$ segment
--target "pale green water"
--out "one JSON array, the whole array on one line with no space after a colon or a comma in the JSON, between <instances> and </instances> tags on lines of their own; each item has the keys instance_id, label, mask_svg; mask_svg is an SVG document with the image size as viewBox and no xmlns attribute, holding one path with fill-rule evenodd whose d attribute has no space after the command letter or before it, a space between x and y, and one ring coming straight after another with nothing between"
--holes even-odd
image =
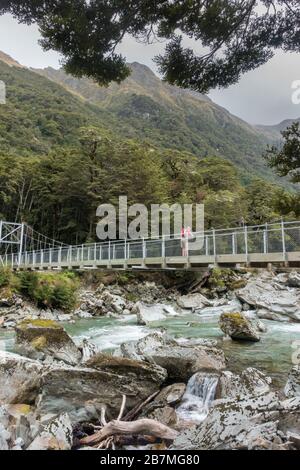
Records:
<instances>
[{"instance_id":1,"label":"pale green water","mask_svg":"<svg viewBox=\"0 0 300 470\"><path fill-rule=\"evenodd\" d=\"M284 323L265 321L268 331L261 335L261 341L257 343L247 343L222 340L222 333L217 325L218 315L207 316L203 317L197 314L190 314L171 318L155 324L151 324L151 328L136 325L136 316L129 316L121 319L103 318L80 320L73 324L64 325L69 334L78 342L85 337L89 339L104 351L112 351L124 342L135 341L158 327L163 327L173 336L181 341L185 339L210 338L218 339L220 345L223 349L228 360L228 369L238 372L247 367L256 367L267 373L273 377L275 385L282 386L285 382L289 371L292 366L293 343L300 339L300 323ZM14 333L0 330L0 349L13 350L14 340Z\"/></svg>"}]
</instances>

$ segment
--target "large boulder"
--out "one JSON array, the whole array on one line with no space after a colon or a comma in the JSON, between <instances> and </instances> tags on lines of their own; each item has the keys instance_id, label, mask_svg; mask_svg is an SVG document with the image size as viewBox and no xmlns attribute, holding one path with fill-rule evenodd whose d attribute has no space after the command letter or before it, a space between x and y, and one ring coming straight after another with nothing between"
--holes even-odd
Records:
<instances>
[{"instance_id":1,"label":"large boulder","mask_svg":"<svg viewBox=\"0 0 300 470\"><path fill-rule=\"evenodd\" d=\"M137 314L137 323L141 325L147 325L152 322L162 321L171 316L177 316L178 313L172 306L159 303L153 304L147 304L143 302L137 302L134 306L131 312Z\"/></svg>"},{"instance_id":2,"label":"large boulder","mask_svg":"<svg viewBox=\"0 0 300 470\"><path fill-rule=\"evenodd\" d=\"M206 297L199 293L193 293L195 294L190 294L182 296L178 298L177 302L180 308L189 310L200 309L212 305L212 302L206 298Z\"/></svg>"},{"instance_id":3,"label":"large boulder","mask_svg":"<svg viewBox=\"0 0 300 470\"><path fill-rule=\"evenodd\" d=\"M291 398L296 397L300 397L300 367L299 365L295 365L292 369L289 374L288 380L285 387L284 392L286 396L286 397Z\"/></svg>"},{"instance_id":4,"label":"large boulder","mask_svg":"<svg viewBox=\"0 0 300 470\"><path fill-rule=\"evenodd\" d=\"M140 325L146 325L152 322L165 320L166 318L166 313L163 305L156 304L150 305L145 304L142 302L137 302L134 307L133 311L137 316L137 323Z\"/></svg>"},{"instance_id":5,"label":"large boulder","mask_svg":"<svg viewBox=\"0 0 300 470\"><path fill-rule=\"evenodd\" d=\"M121 357L116 357L102 353L98 353L92 357L85 363L87 367L119 375L125 375L135 381L143 382L145 387L149 386L150 390L154 383L156 385L164 382L167 378L167 374L166 370L156 365Z\"/></svg>"},{"instance_id":6,"label":"large boulder","mask_svg":"<svg viewBox=\"0 0 300 470\"><path fill-rule=\"evenodd\" d=\"M256 342L260 340L260 337L256 328L254 324L252 324L250 319L246 318L246 316L239 312L234 313L223 313L220 318L219 325L222 331L233 339L238 340L251 341Z\"/></svg>"},{"instance_id":7,"label":"large boulder","mask_svg":"<svg viewBox=\"0 0 300 470\"><path fill-rule=\"evenodd\" d=\"M201 371L218 371L224 369L226 365L223 351L219 349L205 346L189 347L182 345L176 346L163 346L159 348L151 354L146 354L146 359L149 361L154 362L167 370L169 377L173 380L181 380L185 382L194 374Z\"/></svg>"},{"instance_id":8,"label":"large boulder","mask_svg":"<svg viewBox=\"0 0 300 470\"><path fill-rule=\"evenodd\" d=\"M167 370L169 378L180 381L187 382L190 377L195 373L199 371L216 371L224 369L226 364L223 351L217 348L206 346L192 346L181 345L163 333L155 333L147 336L135 343L132 343L129 348L122 344L121 349L122 354L134 358L140 357L148 362L157 364Z\"/></svg>"},{"instance_id":9,"label":"large boulder","mask_svg":"<svg viewBox=\"0 0 300 470\"><path fill-rule=\"evenodd\" d=\"M269 273L265 273L249 281L246 287L237 291L236 294L241 301L255 308L259 317L278 321L300 321L300 289L287 287L286 282L286 276L282 277L281 275L275 276ZM294 287L296 283L296 276L294 276Z\"/></svg>"},{"instance_id":10,"label":"large boulder","mask_svg":"<svg viewBox=\"0 0 300 470\"><path fill-rule=\"evenodd\" d=\"M222 371L219 376L218 384L216 392L216 399L225 398L236 398L238 401L250 396L259 396L270 392L270 386L272 382L271 378L266 376L260 371L257 369L251 368L247 368L239 375L233 373L229 371Z\"/></svg>"},{"instance_id":11,"label":"large boulder","mask_svg":"<svg viewBox=\"0 0 300 470\"><path fill-rule=\"evenodd\" d=\"M206 419L199 427L192 427L179 435L174 442L172 448L180 450L202 450L233 449L246 448L251 449L256 447L256 443L260 442L269 449L275 443L281 442L276 420L280 414L277 411L279 404L279 400L277 395L273 393L270 393L257 397L248 398L242 401L237 401L235 398L231 399L217 400Z\"/></svg>"},{"instance_id":12,"label":"large boulder","mask_svg":"<svg viewBox=\"0 0 300 470\"><path fill-rule=\"evenodd\" d=\"M70 365L75 365L79 363L82 356L80 351L62 326L55 322L50 320L35 320L27 319L18 324L16 328L16 343L17 351L26 356L31 358L43 360L48 359L53 359L64 362Z\"/></svg>"},{"instance_id":13,"label":"large boulder","mask_svg":"<svg viewBox=\"0 0 300 470\"><path fill-rule=\"evenodd\" d=\"M167 377L167 372L156 366L126 359L102 355L96 355L89 360L85 367L64 367L53 369L43 376L40 395L37 402L37 406L39 414L58 413L68 413L73 422L91 421L99 418L103 405L107 408L108 413L111 418L115 418L118 414L122 400L122 394L127 396L126 409L130 410L158 390Z\"/></svg>"},{"instance_id":14,"label":"large boulder","mask_svg":"<svg viewBox=\"0 0 300 470\"><path fill-rule=\"evenodd\" d=\"M42 365L37 361L11 353L3 351L0 351L0 404L17 404L19 403L30 404L34 402L38 394L40 388L42 376L44 369Z\"/></svg>"},{"instance_id":15,"label":"large boulder","mask_svg":"<svg viewBox=\"0 0 300 470\"><path fill-rule=\"evenodd\" d=\"M158 330L145 336L139 340L134 342L126 343L122 343L120 347L121 356L125 357L138 360L146 360L145 355L146 355L154 351L159 347L167 345L172 346L176 346L177 342L170 337L168 335L165 330L161 331Z\"/></svg>"}]
</instances>

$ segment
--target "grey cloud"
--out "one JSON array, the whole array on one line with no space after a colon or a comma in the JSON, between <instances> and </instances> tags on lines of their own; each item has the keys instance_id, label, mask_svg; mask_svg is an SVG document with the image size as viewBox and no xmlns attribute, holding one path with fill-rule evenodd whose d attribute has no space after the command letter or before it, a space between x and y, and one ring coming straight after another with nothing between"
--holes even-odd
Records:
<instances>
[{"instance_id":1,"label":"grey cloud","mask_svg":"<svg viewBox=\"0 0 300 470\"><path fill-rule=\"evenodd\" d=\"M300 105L293 104L291 98L292 94L291 85L294 80L300 80L299 54L287 54L278 52L274 58L267 64L245 75L238 84L225 89L212 91L210 97L217 103L236 115L251 123L268 124L275 124L285 119L296 118L300 117ZM0 17L0 49L24 65L37 68L50 66L58 68L60 64L60 56L54 52L44 52L38 44L39 34L37 27L33 26L18 25L16 21L7 15ZM158 43L151 45L144 45L127 36L119 48L120 52L126 57L129 62L137 61L147 65L157 72L155 65L151 59L164 50L164 43ZM192 46L197 50L197 43Z\"/></svg>"}]
</instances>

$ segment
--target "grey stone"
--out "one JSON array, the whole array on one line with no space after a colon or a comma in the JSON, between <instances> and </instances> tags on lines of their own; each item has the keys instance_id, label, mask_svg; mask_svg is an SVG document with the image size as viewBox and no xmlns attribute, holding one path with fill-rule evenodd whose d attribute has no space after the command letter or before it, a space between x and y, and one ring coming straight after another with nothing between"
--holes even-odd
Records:
<instances>
[{"instance_id":1,"label":"grey stone","mask_svg":"<svg viewBox=\"0 0 300 470\"><path fill-rule=\"evenodd\" d=\"M284 391L286 397L291 398L298 396L300 397L300 367L299 365L295 365L290 372L288 378Z\"/></svg>"},{"instance_id":2,"label":"grey stone","mask_svg":"<svg viewBox=\"0 0 300 470\"><path fill-rule=\"evenodd\" d=\"M45 369L39 362L34 360L11 353L0 350L0 404L12 404L21 403L30 404L34 402L38 394L41 383L42 374Z\"/></svg>"},{"instance_id":3,"label":"grey stone","mask_svg":"<svg viewBox=\"0 0 300 470\"><path fill-rule=\"evenodd\" d=\"M79 422L99 419L102 406L106 407L110 417L115 418L118 414L122 400L122 395L126 395L127 399L126 406L128 411L158 390L167 377L167 372L156 366L126 359L103 355L91 357L87 363L86 367L62 368L53 369L43 376L40 394L37 401L37 409L40 414L67 412L73 422Z\"/></svg>"},{"instance_id":4,"label":"grey stone","mask_svg":"<svg viewBox=\"0 0 300 470\"><path fill-rule=\"evenodd\" d=\"M72 423L67 413L60 415L49 423L44 428L28 447L28 450L71 450L73 442L73 434Z\"/></svg>"},{"instance_id":5,"label":"grey stone","mask_svg":"<svg viewBox=\"0 0 300 470\"><path fill-rule=\"evenodd\" d=\"M226 313L222 314L219 321L219 325L222 331L233 339L235 340L252 341L256 342L260 340L260 337L254 323L251 322L246 316L239 312L235 313Z\"/></svg>"},{"instance_id":6,"label":"grey stone","mask_svg":"<svg viewBox=\"0 0 300 470\"><path fill-rule=\"evenodd\" d=\"M253 440L259 438L264 439L272 443L277 434L276 416L278 416L277 409L279 405L279 400L277 395L273 393L269 393L258 397L254 397L241 401L234 399L217 400L206 419L200 426L190 428L179 435L175 440L172 449L197 450L232 449L244 447L249 448L253 448Z\"/></svg>"},{"instance_id":7,"label":"grey stone","mask_svg":"<svg viewBox=\"0 0 300 470\"><path fill-rule=\"evenodd\" d=\"M81 353L73 341L61 325L51 320L34 320L30 319L24 321L17 325L16 330L16 343L17 351L26 356L31 358L44 360L48 358L64 362L70 365L75 365L81 361Z\"/></svg>"},{"instance_id":8,"label":"grey stone","mask_svg":"<svg viewBox=\"0 0 300 470\"><path fill-rule=\"evenodd\" d=\"M250 396L259 396L270 392L270 386L272 382L271 378L266 376L259 370L252 368L248 368L239 375L233 373L229 371L224 371L220 373L216 394L216 399L225 398L236 398L238 401Z\"/></svg>"},{"instance_id":9,"label":"grey stone","mask_svg":"<svg viewBox=\"0 0 300 470\"><path fill-rule=\"evenodd\" d=\"M180 308L191 310L196 309L200 309L212 305L212 302L206 298L206 297L199 293L194 293L196 294L190 294L182 296L178 298L177 302Z\"/></svg>"}]
</instances>

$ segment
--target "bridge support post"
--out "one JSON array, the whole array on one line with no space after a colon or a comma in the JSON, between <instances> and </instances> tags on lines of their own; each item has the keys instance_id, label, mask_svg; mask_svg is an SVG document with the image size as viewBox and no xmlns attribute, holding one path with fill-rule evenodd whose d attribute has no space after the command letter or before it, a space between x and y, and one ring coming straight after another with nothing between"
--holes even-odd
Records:
<instances>
[{"instance_id":1,"label":"bridge support post","mask_svg":"<svg viewBox=\"0 0 300 470\"><path fill-rule=\"evenodd\" d=\"M288 264L286 254L286 248L285 231L284 222L282 218L281 223L281 227L282 245L282 249L284 265L286 267Z\"/></svg>"},{"instance_id":2,"label":"bridge support post","mask_svg":"<svg viewBox=\"0 0 300 470\"><path fill-rule=\"evenodd\" d=\"M265 229L263 233L263 242L264 250L264 254L267 254L268 252L268 224L266 224Z\"/></svg>"},{"instance_id":3,"label":"bridge support post","mask_svg":"<svg viewBox=\"0 0 300 470\"><path fill-rule=\"evenodd\" d=\"M167 264L166 266L166 242L165 235L162 235L162 267L163 269L166 268Z\"/></svg>"},{"instance_id":4,"label":"bridge support post","mask_svg":"<svg viewBox=\"0 0 300 470\"><path fill-rule=\"evenodd\" d=\"M61 269L62 257L62 249L61 247L59 248L58 261L59 266Z\"/></svg>"},{"instance_id":5,"label":"bridge support post","mask_svg":"<svg viewBox=\"0 0 300 470\"><path fill-rule=\"evenodd\" d=\"M124 269L127 269L128 265L127 264L127 240L125 237L124 242Z\"/></svg>"},{"instance_id":6,"label":"bridge support post","mask_svg":"<svg viewBox=\"0 0 300 470\"><path fill-rule=\"evenodd\" d=\"M235 255L236 253L236 244L235 233L233 233L232 236L232 254Z\"/></svg>"},{"instance_id":7,"label":"bridge support post","mask_svg":"<svg viewBox=\"0 0 300 470\"><path fill-rule=\"evenodd\" d=\"M250 265L249 264L248 251L248 227L246 226L244 226L244 235L245 251L245 256L246 266Z\"/></svg>"},{"instance_id":8,"label":"bridge support post","mask_svg":"<svg viewBox=\"0 0 300 470\"><path fill-rule=\"evenodd\" d=\"M209 242L208 235L206 235L205 240L205 255L208 256L209 256Z\"/></svg>"},{"instance_id":9,"label":"bridge support post","mask_svg":"<svg viewBox=\"0 0 300 470\"><path fill-rule=\"evenodd\" d=\"M112 264L111 263L111 242L109 239L108 250L108 268L111 268Z\"/></svg>"},{"instance_id":10,"label":"bridge support post","mask_svg":"<svg viewBox=\"0 0 300 470\"><path fill-rule=\"evenodd\" d=\"M216 236L215 229L212 229L213 239L213 248L214 260L214 264L217 265L217 260L216 243Z\"/></svg>"},{"instance_id":11,"label":"bridge support post","mask_svg":"<svg viewBox=\"0 0 300 470\"><path fill-rule=\"evenodd\" d=\"M19 254L18 265L20 266L21 264L23 248L24 229L24 225L22 222L21 227L20 243Z\"/></svg>"}]
</instances>

